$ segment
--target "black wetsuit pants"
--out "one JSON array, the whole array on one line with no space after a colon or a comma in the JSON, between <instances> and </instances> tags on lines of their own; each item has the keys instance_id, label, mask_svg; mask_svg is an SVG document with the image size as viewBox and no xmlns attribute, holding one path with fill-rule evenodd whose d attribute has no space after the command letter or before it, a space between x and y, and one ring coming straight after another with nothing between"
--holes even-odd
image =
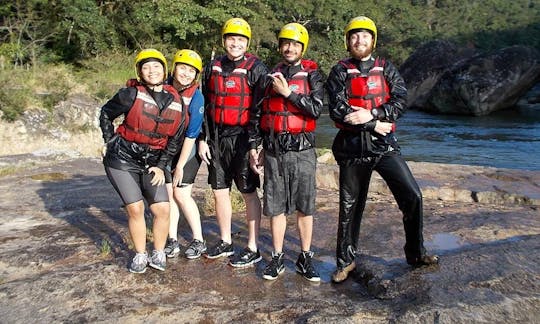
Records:
<instances>
[{"instance_id":1,"label":"black wetsuit pants","mask_svg":"<svg viewBox=\"0 0 540 324\"><path fill-rule=\"evenodd\" d=\"M398 152L389 152L367 163L355 164L340 163L340 172L339 176L340 196L338 234L336 252L337 266L342 268L353 262L356 254L362 216L365 208L370 180L373 171L378 172L389 187L403 215L403 220L406 238L406 243L404 247L406 258L412 260L425 254L422 231L423 223L423 216L422 195L419 187L405 161Z\"/></svg>"}]
</instances>

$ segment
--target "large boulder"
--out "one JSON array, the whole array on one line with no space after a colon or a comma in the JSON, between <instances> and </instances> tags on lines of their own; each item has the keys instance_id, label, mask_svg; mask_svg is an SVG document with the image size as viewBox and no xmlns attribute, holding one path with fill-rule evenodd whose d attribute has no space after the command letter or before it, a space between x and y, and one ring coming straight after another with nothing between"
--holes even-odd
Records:
<instances>
[{"instance_id":1,"label":"large boulder","mask_svg":"<svg viewBox=\"0 0 540 324\"><path fill-rule=\"evenodd\" d=\"M460 114L478 116L487 115L495 111L511 108L516 105L520 98L540 80L540 53L533 48L522 46L512 46L490 54L477 55L467 60L458 62L450 69L444 72L432 89L425 103L420 109L432 112L450 114Z\"/></svg>"},{"instance_id":2,"label":"large boulder","mask_svg":"<svg viewBox=\"0 0 540 324\"><path fill-rule=\"evenodd\" d=\"M423 107L432 89L443 73L447 71L455 62L469 58L476 54L476 50L460 48L450 41L439 40L435 40L426 43L419 48L401 65L399 69L402 76L406 82L408 90L408 98L407 103L409 107Z\"/></svg>"}]
</instances>

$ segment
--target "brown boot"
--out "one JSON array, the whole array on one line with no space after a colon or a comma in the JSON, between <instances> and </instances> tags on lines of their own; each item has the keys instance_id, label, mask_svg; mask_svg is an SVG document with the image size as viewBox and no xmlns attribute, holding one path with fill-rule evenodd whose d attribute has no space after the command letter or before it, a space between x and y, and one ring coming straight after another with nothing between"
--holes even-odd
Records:
<instances>
[{"instance_id":1,"label":"brown boot","mask_svg":"<svg viewBox=\"0 0 540 324\"><path fill-rule=\"evenodd\" d=\"M335 271L332 276L332 281L336 283L340 283L344 281L348 278L349 273L355 269L356 265L354 261L353 262L346 266L342 268L338 267Z\"/></svg>"},{"instance_id":2,"label":"brown boot","mask_svg":"<svg viewBox=\"0 0 540 324\"><path fill-rule=\"evenodd\" d=\"M425 266L435 265L439 263L439 256L435 255L424 255L422 256L417 258L407 259L407 263L415 268Z\"/></svg>"}]
</instances>

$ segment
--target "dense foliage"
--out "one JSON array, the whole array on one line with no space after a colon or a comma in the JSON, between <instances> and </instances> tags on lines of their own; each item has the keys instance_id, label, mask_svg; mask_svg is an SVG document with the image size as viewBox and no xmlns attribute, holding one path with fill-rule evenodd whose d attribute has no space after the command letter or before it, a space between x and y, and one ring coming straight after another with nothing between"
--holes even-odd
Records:
<instances>
[{"instance_id":1,"label":"dense foliage","mask_svg":"<svg viewBox=\"0 0 540 324\"><path fill-rule=\"evenodd\" d=\"M220 30L224 21L233 16L243 17L251 24L253 31L252 51L267 60L275 59L276 33L284 23L296 21L306 25L311 37L309 56L321 62L322 66L327 67L344 55L342 30L348 19L358 15L367 15L375 20L380 30L379 48L399 64L421 43L436 38L446 38L483 49L492 49L518 43L540 48L540 1L536 0L451 0L363 0L317 0L307 1L285 0L167 0L139 1L127 0L15 0L1 2L0 54L5 62L20 64L42 61L60 61L73 63L92 56L102 56L112 52L131 53L144 47L155 47L169 54L177 48L191 48L200 52L207 60L213 51L220 51Z\"/></svg>"},{"instance_id":2,"label":"dense foliage","mask_svg":"<svg viewBox=\"0 0 540 324\"><path fill-rule=\"evenodd\" d=\"M214 53L221 53L220 29L226 20L234 16L242 17L250 23L253 33L250 51L258 55L271 66L277 61L276 35L282 25L289 22L303 23L310 32L310 42L307 57L316 60L325 72L339 59L347 55L343 43L343 28L352 17L365 14L375 20L379 28L378 53L388 57L399 66L421 43L434 39L449 39L463 45L489 50L516 44L524 44L540 49L540 0L362 0L315 0L309 1L287 0L156 0L150 1L130 0L0 0L0 72L14 66L34 67L44 63L63 63L87 72L89 68L102 72L107 69L112 56L131 60L135 52L143 48L152 47L161 50L170 57L176 49L189 48L198 51L207 62ZM101 60L100 66L93 66Z\"/></svg>"}]
</instances>

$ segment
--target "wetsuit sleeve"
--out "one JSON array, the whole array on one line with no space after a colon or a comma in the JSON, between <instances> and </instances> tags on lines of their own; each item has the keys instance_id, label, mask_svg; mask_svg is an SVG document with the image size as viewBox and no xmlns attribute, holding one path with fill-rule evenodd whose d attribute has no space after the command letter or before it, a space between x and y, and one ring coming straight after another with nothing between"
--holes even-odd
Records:
<instances>
[{"instance_id":1,"label":"wetsuit sleeve","mask_svg":"<svg viewBox=\"0 0 540 324\"><path fill-rule=\"evenodd\" d=\"M203 71L202 79L201 84L201 89L203 97L204 104L205 106L202 127L198 139L201 140L207 141L209 134L208 115L211 111L210 107L212 103L210 102L208 93L210 78L212 70L212 61L210 64L206 65Z\"/></svg>"},{"instance_id":2,"label":"wetsuit sleeve","mask_svg":"<svg viewBox=\"0 0 540 324\"><path fill-rule=\"evenodd\" d=\"M386 60L384 68L384 76L389 87L390 97L387 102L376 108L378 110L377 119L387 121L393 122L402 116L406 109L407 94L406 83L395 66L390 62Z\"/></svg>"},{"instance_id":3,"label":"wetsuit sleeve","mask_svg":"<svg viewBox=\"0 0 540 324\"><path fill-rule=\"evenodd\" d=\"M346 115L354 111L348 101L348 96L346 90L346 84L347 72L345 67L338 63L331 70L326 83L326 90L328 91L329 111L330 118L335 122L349 125L351 129L355 129L359 131L366 130L373 130L377 121L373 120L364 124L355 125L349 124L343 120Z\"/></svg>"},{"instance_id":4,"label":"wetsuit sleeve","mask_svg":"<svg viewBox=\"0 0 540 324\"><path fill-rule=\"evenodd\" d=\"M196 90L191 100L189 107L189 113L190 117L186 132L186 137L191 138L197 138L201 132L204 115L204 99L200 90Z\"/></svg>"},{"instance_id":5,"label":"wetsuit sleeve","mask_svg":"<svg viewBox=\"0 0 540 324\"><path fill-rule=\"evenodd\" d=\"M266 91L266 87L271 83L271 79L268 75L269 71L265 64L259 61L253 68L249 77L249 82L252 87L252 105L250 111L250 121L247 129L249 140L250 149L255 149L260 145L262 141L259 124L262 111L262 104Z\"/></svg>"},{"instance_id":6,"label":"wetsuit sleeve","mask_svg":"<svg viewBox=\"0 0 540 324\"><path fill-rule=\"evenodd\" d=\"M297 107L306 115L315 118L319 118L323 108L324 88L324 84L323 77L319 70L315 70L308 75L308 79L310 86L311 90L309 94L299 94L292 92L287 99L289 100Z\"/></svg>"},{"instance_id":7,"label":"wetsuit sleeve","mask_svg":"<svg viewBox=\"0 0 540 324\"><path fill-rule=\"evenodd\" d=\"M100 126L102 133L103 138L105 143L110 141L114 134L114 128L113 121L118 117L123 114L127 114L133 105L136 98L137 93L137 89L132 87L120 89L101 109L100 116Z\"/></svg>"}]
</instances>

